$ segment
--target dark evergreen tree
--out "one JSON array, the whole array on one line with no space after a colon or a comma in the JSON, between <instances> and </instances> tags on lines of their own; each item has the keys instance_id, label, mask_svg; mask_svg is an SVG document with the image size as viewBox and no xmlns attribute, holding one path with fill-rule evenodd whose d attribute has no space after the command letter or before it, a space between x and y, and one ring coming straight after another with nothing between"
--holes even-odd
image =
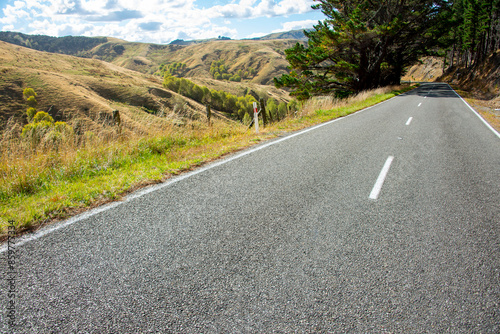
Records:
<instances>
[{"instance_id":1,"label":"dark evergreen tree","mask_svg":"<svg viewBox=\"0 0 500 334\"><path fill-rule=\"evenodd\" d=\"M449 59L448 65L451 66L457 65L464 66L469 68L479 64L490 54L500 48L500 0L455 0L453 3L453 12L452 19L448 22L449 28L448 33L443 35L444 48L447 52L446 59Z\"/></svg>"},{"instance_id":2,"label":"dark evergreen tree","mask_svg":"<svg viewBox=\"0 0 500 334\"><path fill-rule=\"evenodd\" d=\"M405 68L418 60L423 55L428 54L439 44L439 38L447 28L445 23L450 14L451 1L442 0L385 0L381 1L363 0L318 0L319 4L312 7L322 11L327 18L315 26L313 30L305 33L309 40L307 46L297 43L295 47L286 50L287 59L291 66L292 72L274 80L278 87L293 87L292 95L304 100L312 95L326 94L334 92L337 96L344 96L354 92L390 84L398 84Z\"/></svg>"}]
</instances>

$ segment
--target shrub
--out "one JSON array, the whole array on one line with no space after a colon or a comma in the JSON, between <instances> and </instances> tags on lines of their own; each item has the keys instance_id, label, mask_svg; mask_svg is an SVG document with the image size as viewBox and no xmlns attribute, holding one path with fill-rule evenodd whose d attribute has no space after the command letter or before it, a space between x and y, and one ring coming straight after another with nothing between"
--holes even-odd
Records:
<instances>
[{"instance_id":1,"label":"shrub","mask_svg":"<svg viewBox=\"0 0 500 334\"><path fill-rule=\"evenodd\" d=\"M31 108L28 108L26 113L27 115L28 122L32 122L37 112L38 111L34 108L30 107Z\"/></svg>"},{"instance_id":2,"label":"shrub","mask_svg":"<svg viewBox=\"0 0 500 334\"><path fill-rule=\"evenodd\" d=\"M32 121L37 111L36 110L37 103L36 98L37 95L35 91L31 88L28 88L24 89L23 94L24 97L27 101L28 107L27 112L26 110L28 122Z\"/></svg>"},{"instance_id":3,"label":"shrub","mask_svg":"<svg viewBox=\"0 0 500 334\"><path fill-rule=\"evenodd\" d=\"M36 123L46 121L52 123L54 123L54 119L47 113L42 111L36 113L33 119L33 122Z\"/></svg>"},{"instance_id":4,"label":"shrub","mask_svg":"<svg viewBox=\"0 0 500 334\"><path fill-rule=\"evenodd\" d=\"M236 82L241 82L241 77L239 75L235 75L233 76L228 80Z\"/></svg>"},{"instance_id":5,"label":"shrub","mask_svg":"<svg viewBox=\"0 0 500 334\"><path fill-rule=\"evenodd\" d=\"M36 108L37 104L36 98L33 96L31 96L27 98L27 103L30 108Z\"/></svg>"},{"instance_id":6,"label":"shrub","mask_svg":"<svg viewBox=\"0 0 500 334\"><path fill-rule=\"evenodd\" d=\"M74 133L74 131L72 127L65 122L56 122L54 125L54 130L64 135L65 138L69 139L73 137Z\"/></svg>"},{"instance_id":7,"label":"shrub","mask_svg":"<svg viewBox=\"0 0 500 334\"><path fill-rule=\"evenodd\" d=\"M25 88L23 91L23 96L27 99L31 98L29 97L35 97L35 99L37 95L35 91L33 90L35 89L29 88Z\"/></svg>"},{"instance_id":8,"label":"shrub","mask_svg":"<svg viewBox=\"0 0 500 334\"><path fill-rule=\"evenodd\" d=\"M43 144L43 148L50 149L58 149L61 143L73 139L74 132L72 127L65 122L54 122L53 118L46 112L37 112L33 118L32 122L24 126L21 135L22 138L29 141L34 150L38 145Z\"/></svg>"},{"instance_id":9,"label":"shrub","mask_svg":"<svg viewBox=\"0 0 500 334\"><path fill-rule=\"evenodd\" d=\"M40 122L35 122L25 125L22 131L21 138L28 140L31 144L33 148L37 147L48 132L50 132L54 125L54 124L48 121L38 121Z\"/></svg>"}]
</instances>

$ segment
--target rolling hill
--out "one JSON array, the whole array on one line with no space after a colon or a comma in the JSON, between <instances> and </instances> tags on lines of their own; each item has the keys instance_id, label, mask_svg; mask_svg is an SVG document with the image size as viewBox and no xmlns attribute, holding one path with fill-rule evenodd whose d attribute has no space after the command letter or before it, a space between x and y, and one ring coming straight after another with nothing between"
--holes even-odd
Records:
<instances>
[{"instance_id":1,"label":"rolling hill","mask_svg":"<svg viewBox=\"0 0 500 334\"><path fill-rule=\"evenodd\" d=\"M17 40L17 45L0 41L0 130L9 129L7 135L17 134L26 122L25 110L26 106L22 93L24 88L31 87L38 93L39 110L47 111L57 121L67 121L77 130L81 128L91 131L111 125L112 110L120 110L126 131L142 133L154 128L160 128L174 124L185 124L205 118L205 106L162 87L162 76L152 74L157 72L161 64L180 62L186 65L183 76L202 86L241 96L248 94L275 98L279 101L289 101L288 93L271 86L273 77L286 72L286 61L282 51L297 41L289 40L243 41L219 40L185 46L131 43L111 38L77 38L82 44L72 43L65 45L60 41L71 41L66 38L57 39L48 37L10 34L9 38ZM215 80L210 73L210 65L217 60L223 60L230 71L244 70L249 67L256 69L253 78L236 83L225 80ZM58 53L35 50L47 48ZM215 114L225 119L225 115L214 110ZM31 48L18 45L29 44Z\"/></svg>"},{"instance_id":2,"label":"rolling hill","mask_svg":"<svg viewBox=\"0 0 500 334\"><path fill-rule=\"evenodd\" d=\"M25 109L26 105L23 99L23 88L32 87L38 94L38 110L47 111L57 121L68 121L78 132L78 128L90 131L110 125L112 110L120 110L126 131L137 132L147 132L153 128L159 128L173 124L183 124L203 117L206 107L163 88L161 78L126 69L110 63L94 59L87 59L33 50L0 41L0 128L18 132L20 127L26 123ZM175 105L182 105L182 111L174 113Z\"/></svg>"},{"instance_id":3,"label":"rolling hill","mask_svg":"<svg viewBox=\"0 0 500 334\"><path fill-rule=\"evenodd\" d=\"M139 43L132 43L117 41L110 41L99 45L90 51L93 57L130 69L144 73L155 73L162 64L169 64L178 62L186 64L185 77L200 78L211 78L210 67L213 61L223 60L230 71L235 72L253 67L257 74L250 82L265 85L272 84L273 78L287 72L288 63L285 58L284 50L293 46L298 41L294 40L265 40L261 41L249 40L215 40L202 43L198 43L185 46L177 45L162 45ZM120 55L114 50L121 50Z\"/></svg>"},{"instance_id":4,"label":"rolling hill","mask_svg":"<svg viewBox=\"0 0 500 334\"><path fill-rule=\"evenodd\" d=\"M177 44L162 45L158 44L128 42L114 38L102 37L75 37L69 36L60 38L38 35L29 35L13 32L0 32L0 40L40 51L56 53L103 60L128 69L148 74L156 73L162 64L170 64L176 62L184 63L187 67L184 75L187 77L210 78L210 68L212 61L223 60L230 71L236 72L251 67L258 73L249 82L265 85L272 84L273 78L287 72L288 63L285 58L284 50L291 47L297 42L305 43L303 31L292 31L290 32L278 33L251 40L238 40L216 39L200 41L189 41L181 45Z\"/></svg>"}]
</instances>

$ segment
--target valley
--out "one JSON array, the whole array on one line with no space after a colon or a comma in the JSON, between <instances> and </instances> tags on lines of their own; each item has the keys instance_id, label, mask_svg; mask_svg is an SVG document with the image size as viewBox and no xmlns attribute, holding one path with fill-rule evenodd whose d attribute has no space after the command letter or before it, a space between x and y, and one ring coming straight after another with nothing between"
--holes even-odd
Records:
<instances>
[{"instance_id":1,"label":"valley","mask_svg":"<svg viewBox=\"0 0 500 334\"><path fill-rule=\"evenodd\" d=\"M82 48L60 50L63 54L46 52L2 42L0 50L0 70L2 74L0 81L0 129L7 129L12 134L26 122L23 118L25 106L22 97L22 89L30 87L40 94L39 110L48 111L54 119L68 122L73 126L77 124L89 131L100 129L108 123L112 111L117 109L123 114L125 130L136 133L146 132L150 129L174 124L182 125L204 118L205 106L162 87L163 73L159 71L161 67L174 63L182 63L186 67L181 76L210 89L221 90L237 96L251 95L257 98L274 98L278 103L291 101L287 91L275 89L272 79L287 71L284 50L300 40L250 40L246 41L214 40L186 45L158 45L143 43L131 43L112 38L97 39L85 38ZM215 80L209 71L213 61L223 61L229 73L237 73L252 68L254 75L250 78L236 83L228 80ZM43 49L43 37L18 34L16 41L27 46L34 46ZM227 116L214 109L215 117L228 118ZM46 49L57 50L54 40Z\"/></svg>"}]
</instances>

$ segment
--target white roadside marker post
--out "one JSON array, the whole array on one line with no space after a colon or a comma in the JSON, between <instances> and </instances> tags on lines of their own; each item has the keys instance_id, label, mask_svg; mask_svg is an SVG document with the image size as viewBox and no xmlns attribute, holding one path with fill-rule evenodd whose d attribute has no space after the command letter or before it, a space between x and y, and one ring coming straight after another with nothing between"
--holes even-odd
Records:
<instances>
[{"instance_id":1,"label":"white roadside marker post","mask_svg":"<svg viewBox=\"0 0 500 334\"><path fill-rule=\"evenodd\" d=\"M254 117L255 129L255 130L257 134L259 133L259 129L258 116L259 113L257 109L257 102L253 102Z\"/></svg>"}]
</instances>

